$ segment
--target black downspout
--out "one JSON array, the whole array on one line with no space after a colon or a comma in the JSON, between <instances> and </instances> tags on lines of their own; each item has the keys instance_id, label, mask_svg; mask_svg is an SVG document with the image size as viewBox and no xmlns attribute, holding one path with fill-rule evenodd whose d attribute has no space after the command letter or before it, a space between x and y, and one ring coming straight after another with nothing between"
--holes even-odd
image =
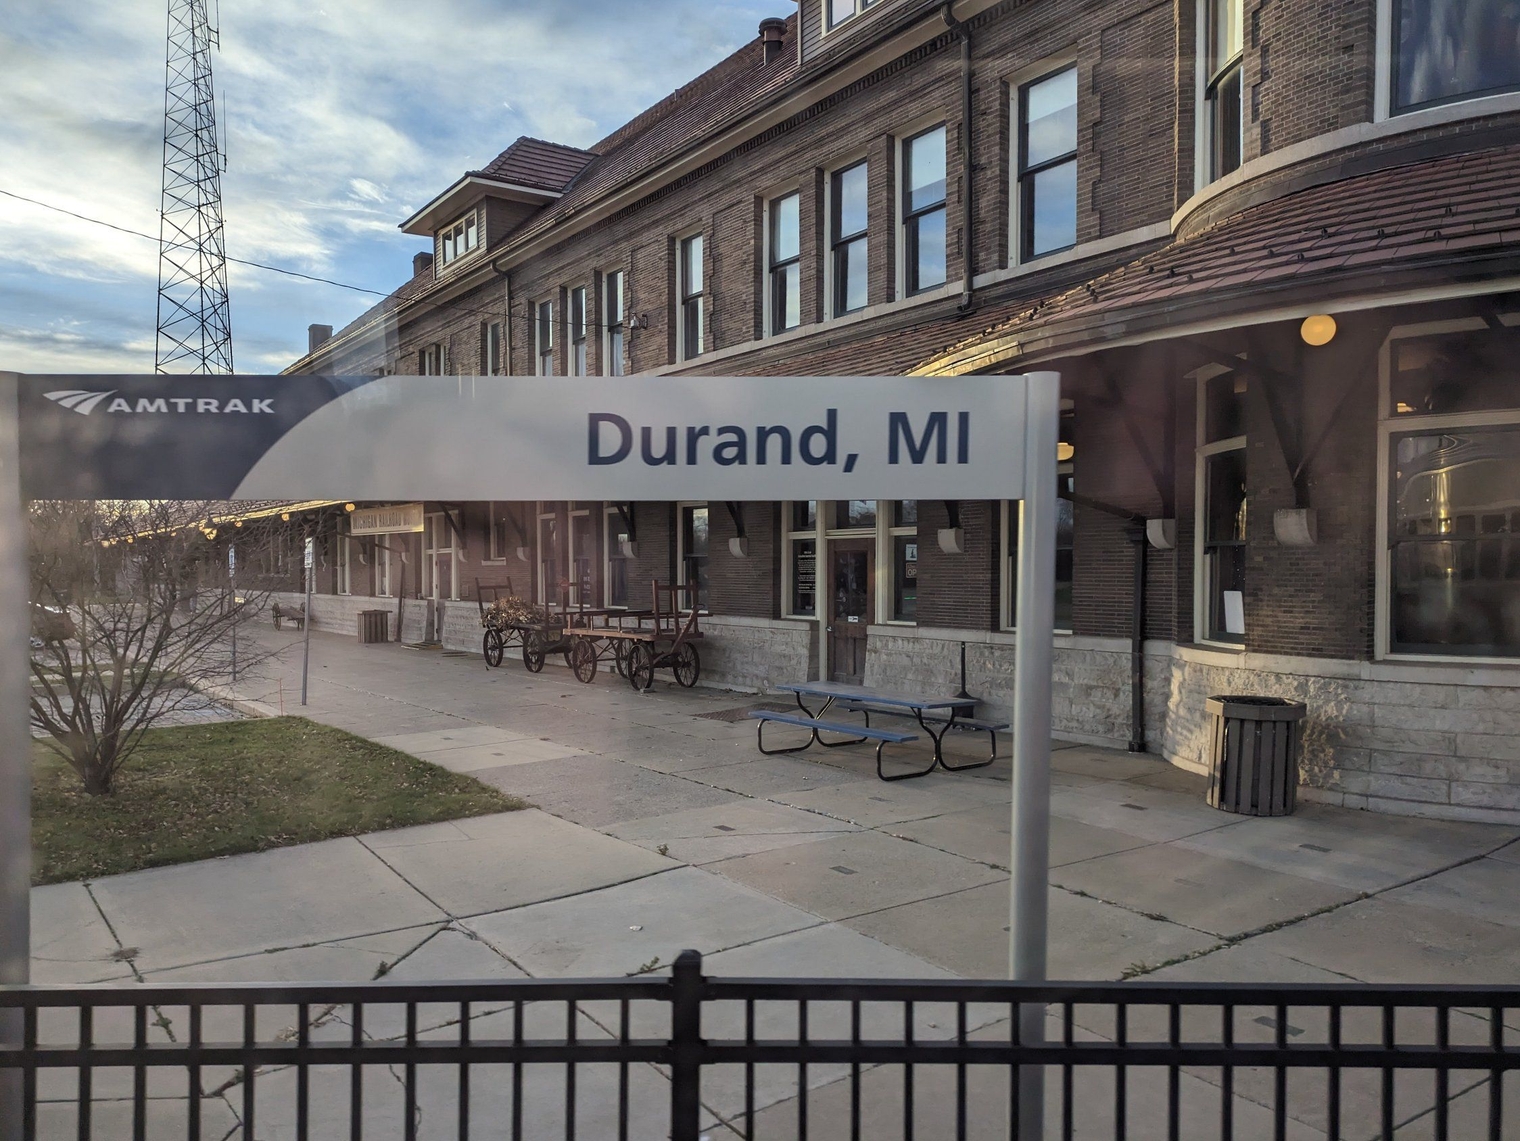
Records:
<instances>
[{"instance_id":1,"label":"black downspout","mask_svg":"<svg viewBox=\"0 0 1520 1141\"><path fill-rule=\"evenodd\" d=\"M1142 752L1146 750L1144 723L1144 649L1147 561L1147 538L1143 524L1133 528L1129 535L1134 551L1134 573L1131 646L1131 683L1132 697L1131 730L1128 752Z\"/></svg>"}]
</instances>

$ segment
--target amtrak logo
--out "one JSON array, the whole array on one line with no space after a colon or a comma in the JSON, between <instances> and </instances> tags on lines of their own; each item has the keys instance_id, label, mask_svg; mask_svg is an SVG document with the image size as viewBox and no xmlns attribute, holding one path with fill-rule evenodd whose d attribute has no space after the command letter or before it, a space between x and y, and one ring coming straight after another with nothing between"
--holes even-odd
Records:
<instances>
[{"instance_id":1,"label":"amtrak logo","mask_svg":"<svg viewBox=\"0 0 1520 1141\"><path fill-rule=\"evenodd\" d=\"M46 398L83 415L89 415L103 400L115 394L116 389L103 392L93 392L86 390L61 390L43 394Z\"/></svg>"},{"instance_id":2,"label":"amtrak logo","mask_svg":"<svg viewBox=\"0 0 1520 1141\"><path fill-rule=\"evenodd\" d=\"M139 414L148 413L243 414L274 414L273 401L269 398L244 400L236 398L225 400L204 397L186 398L137 398L135 404L122 397L117 397L104 408L106 412ZM102 392L70 389L43 393L46 398L83 415L89 415L108 398L115 396L117 389Z\"/></svg>"}]
</instances>

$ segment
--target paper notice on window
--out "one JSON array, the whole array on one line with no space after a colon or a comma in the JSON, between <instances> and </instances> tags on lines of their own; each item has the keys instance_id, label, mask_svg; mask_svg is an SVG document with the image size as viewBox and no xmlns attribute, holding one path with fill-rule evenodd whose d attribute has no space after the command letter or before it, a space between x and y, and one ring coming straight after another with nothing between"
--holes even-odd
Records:
<instances>
[{"instance_id":1,"label":"paper notice on window","mask_svg":"<svg viewBox=\"0 0 1520 1141\"><path fill-rule=\"evenodd\" d=\"M1244 635L1245 631L1243 592L1239 591L1223 591L1222 595L1225 633L1233 635Z\"/></svg>"}]
</instances>

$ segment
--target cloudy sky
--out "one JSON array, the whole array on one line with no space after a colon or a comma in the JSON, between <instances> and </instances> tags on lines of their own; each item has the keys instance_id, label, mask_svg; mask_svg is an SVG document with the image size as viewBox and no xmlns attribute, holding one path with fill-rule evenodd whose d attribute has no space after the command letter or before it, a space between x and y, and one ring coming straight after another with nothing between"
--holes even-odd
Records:
<instances>
[{"instance_id":1,"label":"cloudy sky","mask_svg":"<svg viewBox=\"0 0 1520 1141\"><path fill-rule=\"evenodd\" d=\"M228 167L223 183L227 254L385 291L409 277L411 255L427 244L397 231L397 224L468 169L478 168L522 134L585 147L755 36L759 18L791 12L789 0L259 0L220 0L221 51L213 57L215 85L224 105ZM0 42L0 189L146 233L158 234L166 0L6 0ZM158 247L152 242L0 196L0 368L26 372L153 371ZM235 362L239 372L277 371L303 353L308 323L345 324L374 298L235 265L229 267Z\"/></svg>"}]
</instances>

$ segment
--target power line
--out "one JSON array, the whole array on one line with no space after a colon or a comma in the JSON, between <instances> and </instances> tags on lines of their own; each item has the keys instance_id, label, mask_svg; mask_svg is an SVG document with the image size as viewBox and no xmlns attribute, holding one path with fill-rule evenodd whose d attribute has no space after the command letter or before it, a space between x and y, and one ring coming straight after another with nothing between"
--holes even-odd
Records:
<instances>
[{"instance_id":1,"label":"power line","mask_svg":"<svg viewBox=\"0 0 1520 1141\"><path fill-rule=\"evenodd\" d=\"M0 195L21 201L89 223L130 235L158 242L158 237L6 190L0 188ZM326 284L387 299L391 294L347 283L240 258L227 257L227 261L316 283ZM536 313L518 314L508 309L504 311L470 306L458 301L435 304L438 309L453 309L472 315L509 319L533 327L536 322ZM605 331L608 327L600 322L593 322L588 319L585 323L587 330ZM621 328L630 331L639 327L625 321Z\"/></svg>"},{"instance_id":2,"label":"power line","mask_svg":"<svg viewBox=\"0 0 1520 1141\"><path fill-rule=\"evenodd\" d=\"M0 194L24 202L86 222L155 242L159 241L158 236L128 228L0 188ZM246 259L227 257L227 261L246 266L305 280L386 298L386 293L367 288Z\"/></svg>"}]
</instances>

